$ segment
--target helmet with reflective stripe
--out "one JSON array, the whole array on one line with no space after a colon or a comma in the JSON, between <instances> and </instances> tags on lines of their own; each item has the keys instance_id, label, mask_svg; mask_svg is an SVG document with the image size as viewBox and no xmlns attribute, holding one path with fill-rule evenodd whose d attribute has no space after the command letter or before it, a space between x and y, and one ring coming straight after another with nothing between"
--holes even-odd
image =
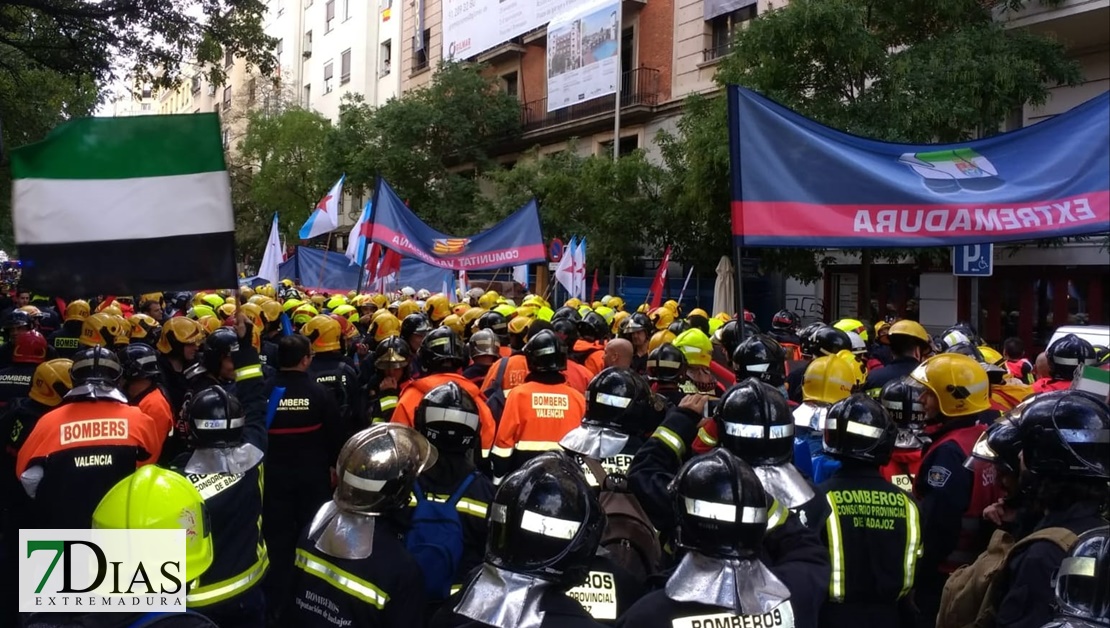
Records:
<instances>
[{"instance_id":1,"label":"helmet with reflective stripe","mask_svg":"<svg viewBox=\"0 0 1110 628\"><path fill-rule=\"evenodd\" d=\"M1039 394L1024 406L1017 423L1017 436L1020 440L1023 464L1031 473L1059 478L1094 478L1104 480L1110 479L1110 410L1104 401L1084 391L1070 390Z\"/></svg>"},{"instance_id":2,"label":"helmet with reflective stripe","mask_svg":"<svg viewBox=\"0 0 1110 628\"><path fill-rule=\"evenodd\" d=\"M866 395L857 393L835 403L829 410L826 416L823 439L824 451L839 459L851 459L882 467L890 461L898 431L889 416L878 403Z\"/></svg>"},{"instance_id":3,"label":"helmet with reflective stripe","mask_svg":"<svg viewBox=\"0 0 1110 628\"><path fill-rule=\"evenodd\" d=\"M89 303L82 299L78 299L71 302L66 306L65 315L65 321L73 321L71 320L83 321L89 316L91 311Z\"/></svg>"},{"instance_id":4,"label":"helmet with reflective stripe","mask_svg":"<svg viewBox=\"0 0 1110 628\"><path fill-rule=\"evenodd\" d=\"M336 462L337 484L333 500L340 510L366 515L372 515L398 511L407 505L415 480L425 470L433 465L438 457L437 451L424 436L415 430L397 423L376 423L352 436L342 447Z\"/></svg>"},{"instance_id":5,"label":"helmet with reflective stripe","mask_svg":"<svg viewBox=\"0 0 1110 628\"><path fill-rule=\"evenodd\" d=\"M96 383L114 387L121 377L122 373L122 368L115 353L105 347L87 347L76 352L74 356L71 371L71 375L74 386L78 386L88 383Z\"/></svg>"},{"instance_id":6,"label":"helmet with reflective stripe","mask_svg":"<svg viewBox=\"0 0 1110 628\"><path fill-rule=\"evenodd\" d=\"M500 357L500 343L495 333L491 330L480 330L471 335L467 343L467 352L470 359L482 356Z\"/></svg>"},{"instance_id":7,"label":"helmet with reflective stripe","mask_svg":"<svg viewBox=\"0 0 1110 628\"><path fill-rule=\"evenodd\" d=\"M783 309L776 313L772 319L772 329L783 331L793 330L798 324L798 316L792 311Z\"/></svg>"},{"instance_id":8,"label":"helmet with reflective stripe","mask_svg":"<svg viewBox=\"0 0 1110 628\"><path fill-rule=\"evenodd\" d=\"M213 563L213 545L209 514L203 498L189 480L179 473L154 465L145 465L119 482L106 493L94 511L91 524L92 529L132 530L137 529L185 529L185 581L191 581L201 576Z\"/></svg>"},{"instance_id":9,"label":"helmet with reflective stripe","mask_svg":"<svg viewBox=\"0 0 1110 628\"><path fill-rule=\"evenodd\" d=\"M460 452L472 451L479 446L480 422L479 409L474 399L455 382L448 382L432 389L425 394L415 411L414 422L415 429L425 436L439 451Z\"/></svg>"},{"instance_id":10,"label":"helmet with reflective stripe","mask_svg":"<svg viewBox=\"0 0 1110 628\"><path fill-rule=\"evenodd\" d=\"M867 327L860 321L856 319L845 318L837 321L832 325L835 328L845 332L853 332L857 334L866 342L869 338Z\"/></svg>"},{"instance_id":11,"label":"helmet with reflective stripe","mask_svg":"<svg viewBox=\"0 0 1110 628\"><path fill-rule=\"evenodd\" d=\"M239 400L219 386L210 386L197 393L188 400L181 412L190 422L189 436L198 445L210 447L223 447L236 446L242 442L242 431L246 421L245 413Z\"/></svg>"},{"instance_id":12,"label":"helmet with reflective stripe","mask_svg":"<svg viewBox=\"0 0 1110 628\"><path fill-rule=\"evenodd\" d=\"M922 385L937 398L940 412L947 417L955 417L971 415L987 410L990 406L989 382L985 369L974 359L963 355L945 353L931 357L921 364L911 373L911 377Z\"/></svg>"},{"instance_id":13,"label":"helmet with reflective stripe","mask_svg":"<svg viewBox=\"0 0 1110 628\"><path fill-rule=\"evenodd\" d=\"M1104 526L1086 531L1080 535L1056 571L1054 584L1058 613L1064 617L1085 620L1085 623L1061 622L1060 626L1110 625L1110 527Z\"/></svg>"},{"instance_id":14,"label":"helmet with reflective stripe","mask_svg":"<svg viewBox=\"0 0 1110 628\"><path fill-rule=\"evenodd\" d=\"M424 337L419 350L419 365L426 372L434 372L441 373L453 371L463 367L465 363L461 339L451 330L444 327L440 327L433 330Z\"/></svg>"},{"instance_id":15,"label":"helmet with reflective stripe","mask_svg":"<svg viewBox=\"0 0 1110 628\"><path fill-rule=\"evenodd\" d=\"M610 428L628 434L632 434L641 431L649 413L652 399L647 383L632 370L618 367L607 367L590 380L586 393L586 411L581 424Z\"/></svg>"},{"instance_id":16,"label":"helmet with reflective stripe","mask_svg":"<svg viewBox=\"0 0 1110 628\"><path fill-rule=\"evenodd\" d=\"M823 325L816 328L807 336L801 336L801 350L804 355L815 357L827 355L834 355L840 351L853 349L850 337L843 331L834 327Z\"/></svg>"},{"instance_id":17,"label":"helmet with reflective stripe","mask_svg":"<svg viewBox=\"0 0 1110 628\"><path fill-rule=\"evenodd\" d=\"M1046 353L1049 363L1050 373L1053 379L1068 381L1073 380L1078 367L1086 365L1095 365L1099 362L1092 343L1074 334L1068 334L1058 339L1049 346Z\"/></svg>"},{"instance_id":18,"label":"helmet with reflective stripe","mask_svg":"<svg viewBox=\"0 0 1110 628\"><path fill-rule=\"evenodd\" d=\"M409 344L398 336L389 336L384 339L375 347L373 361L374 367L383 370L397 368L406 369L412 361L412 352Z\"/></svg>"},{"instance_id":19,"label":"helmet with reflective stripe","mask_svg":"<svg viewBox=\"0 0 1110 628\"><path fill-rule=\"evenodd\" d=\"M646 370L649 380L656 381L677 383L682 381L685 376L687 365L686 354L669 342L661 345L649 352L646 366Z\"/></svg>"},{"instance_id":20,"label":"helmet with reflective stripe","mask_svg":"<svg viewBox=\"0 0 1110 628\"><path fill-rule=\"evenodd\" d=\"M544 372L561 372L566 370L567 364L567 350L566 346L556 333L549 329L545 329L530 337L523 350L529 372L539 373Z\"/></svg>"},{"instance_id":21,"label":"helmet with reflective stripe","mask_svg":"<svg viewBox=\"0 0 1110 628\"><path fill-rule=\"evenodd\" d=\"M682 548L715 558L750 558L758 555L768 523L768 507L772 502L750 465L726 449L716 448L711 452L692 458L679 470L667 488L672 498L677 526L676 543Z\"/></svg>"},{"instance_id":22,"label":"helmet with reflective stripe","mask_svg":"<svg viewBox=\"0 0 1110 628\"><path fill-rule=\"evenodd\" d=\"M792 461L793 454L794 421L785 398L781 392L767 384L749 378L731 387L722 397L717 406L713 417L716 424L719 444L752 465L776 465Z\"/></svg>"},{"instance_id":23,"label":"helmet with reflective stripe","mask_svg":"<svg viewBox=\"0 0 1110 628\"><path fill-rule=\"evenodd\" d=\"M761 335L748 336L736 349L732 355L732 365L737 377L737 382L749 377L753 377L774 387L780 387L784 385L786 378L785 362L786 358L785 352L780 344L769 336Z\"/></svg>"},{"instance_id":24,"label":"helmet with reflective stripe","mask_svg":"<svg viewBox=\"0 0 1110 628\"><path fill-rule=\"evenodd\" d=\"M924 444L920 438L925 423L924 408L919 399L922 386L909 376L898 379L892 380L883 386L878 395L878 402L888 414L898 430L898 434L895 447L902 449L921 449Z\"/></svg>"},{"instance_id":25,"label":"helmet with reflective stripe","mask_svg":"<svg viewBox=\"0 0 1110 628\"><path fill-rule=\"evenodd\" d=\"M569 587L581 583L588 572L590 561L597 552L605 524L605 517L598 500L597 492L588 485L580 466L565 455L557 452L547 452L530 460L504 480L498 489L490 506L486 561L496 567L507 571L533 576Z\"/></svg>"},{"instance_id":26,"label":"helmet with reflective stripe","mask_svg":"<svg viewBox=\"0 0 1110 628\"><path fill-rule=\"evenodd\" d=\"M124 380L129 381L141 378L158 380L162 374L157 359L157 353L153 347L142 343L132 343L119 351Z\"/></svg>"},{"instance_id":27,"label":"helmet with reflective stripe","mask_svg":"<svg viewBox=\"0 0 1110 628\"><path fill-rule=\"evenodd\" d=\"M671 343L685 354L688 365L708 367L712 361L713 349L712 344L708 336L699 329L687 329L676 336Z\"/></svg>"},{"instance_id":28,"label":"helmet with reflective stripe","mask_svg":"<svg viewBox=\"0 0 1110 628\"><path fill-rule=\"evenodd\" d=\"M47 358L48 344L46 339L39 331L31 330L17 336L13 342L13 349L11 362L17 364L41 364Z\"/></svg>"}]
</instances>

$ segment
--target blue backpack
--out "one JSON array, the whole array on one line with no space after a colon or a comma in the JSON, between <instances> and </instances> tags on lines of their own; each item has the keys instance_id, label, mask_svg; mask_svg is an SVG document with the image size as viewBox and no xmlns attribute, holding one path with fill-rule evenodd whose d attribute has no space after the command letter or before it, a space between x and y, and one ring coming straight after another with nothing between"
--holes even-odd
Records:
<instances>
[{"instance_id":1,"label":"blue backpack","mask_svg":"<svg viewBox=\"0 0 1110 628\"><path fill-rule=\"evenodd\" d=\"M438 502L427 499L419 485L415 483L413 489L417 502L412 514L411 526L405 540L407 548L420 567L424 578L426 592L431 600L442 600L449 597L463 551L463 528L456 506L476 476L477 472L467 476L446 502Z\"/></svg>"}]
</instances>

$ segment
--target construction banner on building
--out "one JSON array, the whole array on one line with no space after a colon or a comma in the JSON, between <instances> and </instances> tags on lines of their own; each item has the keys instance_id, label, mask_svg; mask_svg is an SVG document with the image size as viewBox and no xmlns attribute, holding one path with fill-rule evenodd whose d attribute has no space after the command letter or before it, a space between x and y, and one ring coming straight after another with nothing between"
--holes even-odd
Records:
<instances>
[{"instance_id":1,"label":"construction banner on building","mask_svg":"<svg viewBox=\"0 0 1110 628\"><path fill-rule=\"evenodd\" d=\"M494 226L473 236L463 237L445 235L429 227L412 212L384 179L379 178L374 198L374 215L367 227L369 239L403 255L443 269L472 271L499 268L546 261L546 252L542 237L538 209L534 199Z\"/></svg>"},{"instance_id":2,"label":"construction banner on building","mask_svg":"<svg viewBox=\"0 0 1110 628\"><path fill-rule=\"evenodd\" d=\"M743 87L729 86L728 97L732 189L732 226L735 244L749 246L844 248L907 246L938 246L1009 241L1110 232L1110 93L1105 93L1063 114L1013 132L958 144L916 145L888 143L852 135L828 128Z\"/></svg>"},{"instance_id":3,"label":"construction banner on building","mask_svg":"<svg viewBox=\"0 0 1110 628\"><path fill-rule=\"evenodd\" d=\"M612 94L618 91L621 8L620 0L596 0L553 18L547 26L547 112L553 111L595 98Z\"/></svg>"}]
</instances>

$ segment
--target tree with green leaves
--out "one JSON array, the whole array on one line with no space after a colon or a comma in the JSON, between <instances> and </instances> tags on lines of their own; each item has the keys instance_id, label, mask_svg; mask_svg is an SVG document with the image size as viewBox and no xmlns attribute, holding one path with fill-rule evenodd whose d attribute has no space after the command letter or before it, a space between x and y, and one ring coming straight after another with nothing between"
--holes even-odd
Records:
<instances>
[{"instance_id":1,"label":"tree with green leaves","mask_svg":"<svg viewBox=\"0 0 1110 628\"><path fill-rule=\"evenodd\" d=\"M239 247L242 252L262 251L269 233L273 212L279 212L281 232L292 242L296 240L298 230L321 197L338 176L321 169L322 159L331 128L331 122L319 113L294 106L283 106L276 109L259 109L248 114L246 129L229 164L236 209L236 233Z\"/></svg>"},{"instance_id":2,"label":"tree with green leaves","mask_svg":"<svg viewBox=\"0 0 1110 628\"><path fill-rule=\"evenodd\" d=\"M522 157L512 169L492 172L488 177L493 184L492 207L494 216L503 216L516 209L533 197L537 199L546 235L567 238L573 235L586 236L588 249L587 258L594 267L615 264L619 270L628 270L643 253L645 245L654 245L668 235L659 231L661 222L650 218L659 215L665 179L670 175L660 167L649 162L641 150L614 161L607 155L581 156L572 145L565 150L541 157L535 150ZM676 229L682 225L668 221Z\"/></svg>"},{"instance_id":3,"label":"tree with green leaves","mask_svg":"<svg viewBox=\"0 0 1110 628\"><path fill-rule=\"evenodd\" d=\"M25 69L50 70L67 77L86 77L102 85L125 76L139 83L150 83L157 87L173 86L184 72L200 66L214 85L224 81L224 55L230 53L269 74L277 63L272 53L276 40L262 31L267 2L260 0L104 0L96 2L77 0L5 0L0 7L0 73L20 73ZM19 56L21 63L11 63L9 55Z\"/></svg>"},{"instance_id":4,"label":"tree with green leaves","mask_svg":"<svg viewBox=\"0 0 1110 628\"><path fill-rule=\"evenodd\" d=\"M520 120L520 102L500 89L494 79L482 73L481 65L445 61L437 70L430 85L410 91L378 107L373 107L357 95L346 95L338 121L327 139L323 168L332 175L347 173L347 191L370 194L378 175L383 176L423 220L445 233L469 233L488 225L482 224L480 177L499 167L489 156L496 145L519 138Z\"/></svg>"},{"instance_id":5,"label":"tree with green leaves","mask_svg":"<svg viewBox=\"0 0 1110 628\"><path fill-rule=\"evenodd\" d=\"M1020 8L1022 1L986 2L979 0L792 0L787 6L767 11L735 34L730 53L721 61L715 80L719 86L737 84L749 87L823 124L852 133L894 142L953 142L996 133L1008 115L1023 106L1044 104L1052 87L1077 83L1080 71L1060 43L1022 29L1006 29L994 13ZM724 97L692 96L677 132L659 137L665 163L676 177L666 196L670 208L697 224L717 225L709 242L715 256L728 253L729 198L727 127ZM816 280L829 260L828 250L760 249L762 267L809 281ZM864 252L861 303L869 302L867 268L871 259L893 259L938 252L918 249Z\"/></svg>"},{"instance_id":6,"label":"tree with green leaves","mask_svg":"<svg viewBox=\"0 0 1110 628\"><path fill-rule=\"evenodd\" d=\"M98 90L89 78L63 76L51 70L32 67L14 51L0 44L0 64L22 64L18 72L0 72L0 248L12 255L14 247L11 217L11 176L8 159L9 151L13 148L40 141L58 125L70 118L90 115L99 103Z\"/></svg>"}]
</instances>

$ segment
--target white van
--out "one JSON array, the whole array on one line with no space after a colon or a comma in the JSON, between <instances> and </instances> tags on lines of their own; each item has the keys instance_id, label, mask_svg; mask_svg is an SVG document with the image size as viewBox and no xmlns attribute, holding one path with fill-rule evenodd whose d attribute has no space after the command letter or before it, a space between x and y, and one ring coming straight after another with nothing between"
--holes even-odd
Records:
<instances>
[{"instance_id":1,"label":"white van","mask_svg":"<svg viewBox=\"0 0 1110 628\"><path fill-rule=\"evenodd\" d=\"M1047 346L1051 346L1056 340L1069 334L1073 334L1088 341L1095 346L1110 347L1110 326L1090 325L1066 325L1058 328L1053 334Z\"/></svg>"}]
</instances>

